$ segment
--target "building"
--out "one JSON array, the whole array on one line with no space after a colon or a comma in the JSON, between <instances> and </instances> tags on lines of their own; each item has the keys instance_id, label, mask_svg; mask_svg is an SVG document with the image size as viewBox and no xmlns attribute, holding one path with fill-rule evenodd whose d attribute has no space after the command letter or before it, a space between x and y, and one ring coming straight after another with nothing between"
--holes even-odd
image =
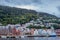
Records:
<instances>
[{"instance_id":1,"label":"building","mask_svg":"<svg viewBox=\"0 0 60 40\"><path fill-rule=\"evenodd\" d=\"M56 29L55 31L58 36L60 36L60 29Z\"/></svg>"}]
</instances>

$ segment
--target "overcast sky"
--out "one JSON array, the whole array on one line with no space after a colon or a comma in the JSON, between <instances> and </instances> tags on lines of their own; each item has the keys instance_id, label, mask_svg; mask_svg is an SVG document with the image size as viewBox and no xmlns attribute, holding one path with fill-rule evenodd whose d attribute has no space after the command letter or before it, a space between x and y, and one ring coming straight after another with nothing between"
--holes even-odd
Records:
<instances>
[{"instance_id":1,"label":"overcast sky","mask_svg":"<svg viewBox=\"0 0 60 40\"><path fill-rule=\"evenodd\" d=\"M48 12L49 13L57 16L60 17L60 0L0 0L0 5L4 5L9 6L21 8L30 9L35 10L41 12Z\"/></svg>"}]
</instances>

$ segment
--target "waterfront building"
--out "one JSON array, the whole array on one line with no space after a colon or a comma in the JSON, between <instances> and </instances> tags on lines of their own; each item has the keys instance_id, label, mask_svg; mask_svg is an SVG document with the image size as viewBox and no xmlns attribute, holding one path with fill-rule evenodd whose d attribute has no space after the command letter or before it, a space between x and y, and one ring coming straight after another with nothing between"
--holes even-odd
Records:
<instances>
[{"instance_id":1,"label":"waterfront building","mask_svg":"<svg viewBox=\"0 0 60 40\"><path fill-rule=\"evenodd\" d=\"M34 30L33 27L30 31L32 36L33 35L34 35L35 28Z\"/></svg>"},{"instance_id":2,"label":"waterfront building","mask_svg":"<svg viewBox=\"0 0 60 40\"><path fill-rule=\"evenodd\" d=\"M60 29L56 29L55 31L58 36L60 36Z\"/></svg>"},{"instance_id":3,"label":"waterfront building","mask_svg":"<svg viewBox=\"0 0 60 40\"><path fill-rule=\"evenodd\" d=\"M39 35L37 28L36 30L35 28L33 36L34 35Z\"/></svg>"},{"instance_id":4,"label":"waterfront building","mask_svg":"<svg viewBox=\"0 0 60 40\"><path fill-rule=\"evenodd\" d=\"M48 29L47 31L48 35L50 35L54 36L55 35L56 37L56 32L52 29Z\"/></svg>"},{"instance_id":5,"label":"waterfront building","mask_svg":"<svg viewBox=\"0 0 60 40\"><path fill-rule=\"evenodd\" d=\"M12 35L16 35L16 29L15 26L12 30Z\"/></svg>"},{"instance_id":6,"label":"waterfront building","mask_svg":"<svg viewBox=\"0 0 60 40\"><path fill-rule=\"evenodd\" d=\"M16 35L20 36L18 35L20 35L20 30L16 30Z\"/></svg>"}]
</instances>

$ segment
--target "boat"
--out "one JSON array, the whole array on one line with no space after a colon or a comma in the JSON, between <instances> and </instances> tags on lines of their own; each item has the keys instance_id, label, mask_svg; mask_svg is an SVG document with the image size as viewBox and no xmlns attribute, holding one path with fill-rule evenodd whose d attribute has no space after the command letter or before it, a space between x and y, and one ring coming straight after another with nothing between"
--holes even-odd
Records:
<instances>
[{"instance_id":1,"label":"boat","mask_svg":"<svg viewBox=\"0 0 60 40\"><path fill-rule=\"evenodd\" d=\"M7 36L1 36L1 38L7 38Z\"/></svg>"},{"instance_id":2,"label":"boat","mask_svg":"<svg viewBox=\"0 0 60 40\"><path fill-rule=\"evenodd\" d=\"M22 38L26 37L22 35L21 38Z\"/></svg>"}]
</instances>

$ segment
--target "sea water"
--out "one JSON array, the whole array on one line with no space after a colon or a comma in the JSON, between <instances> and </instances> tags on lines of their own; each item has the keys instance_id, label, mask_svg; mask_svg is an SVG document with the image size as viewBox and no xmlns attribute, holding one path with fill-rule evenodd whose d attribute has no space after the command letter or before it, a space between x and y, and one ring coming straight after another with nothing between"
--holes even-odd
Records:
<instances>
[{"instance_id":1,"label":"sea water","mask_svg":"<svg viewBox=\"0 0 60 40\"><path fill-rule=\"evenodd\" d=\"M0 40L60 40L60 37L25 37L23 38L0 38Z\"/></svg>"}]
</instances>

